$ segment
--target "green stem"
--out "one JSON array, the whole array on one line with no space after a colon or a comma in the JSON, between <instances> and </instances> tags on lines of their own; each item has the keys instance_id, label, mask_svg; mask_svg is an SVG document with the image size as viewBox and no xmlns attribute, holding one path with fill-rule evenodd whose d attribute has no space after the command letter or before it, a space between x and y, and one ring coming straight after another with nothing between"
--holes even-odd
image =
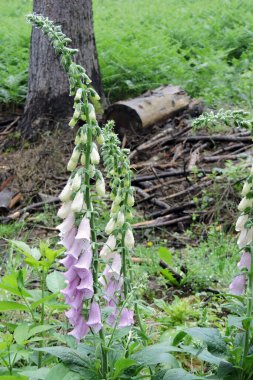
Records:
<instances>
[{"instance_id":1,"label":"green stem","mask_svg":"<svg viewBox=\"0 0 253 380\"><path fill-rule=\"evenodd\" d=\"M249 276L249 286L248 284L249 294L247 300L248 301L247 310L247 315L246 313L247 318L251 318L253 305L253 245L251 248L251 266ZM247 326L245 333L244 347L243 356L243 362L248 354L250 342L251 337L250 336L251 323L250 322L249 324L247 320Z\"/></svg>"},{"instance_id":2,"label":"green stem","mask_svg":"<svg viewBox=\"0 0 253 380\"><path fill-rule=\"evenodd\" d=\"M44 299L45 293L45 274L43 269L41 276L41 295L42 299ZM45 316L45 306L44 302L42 302L41 311L41 316L40 325L42 325L44 324ZM38 354L38 368L41 368L42 364L43 351L42 353L41 350ZM41 347L43 347L43 341L41 341L40 346Z\"/></svg>"}]
</instances>

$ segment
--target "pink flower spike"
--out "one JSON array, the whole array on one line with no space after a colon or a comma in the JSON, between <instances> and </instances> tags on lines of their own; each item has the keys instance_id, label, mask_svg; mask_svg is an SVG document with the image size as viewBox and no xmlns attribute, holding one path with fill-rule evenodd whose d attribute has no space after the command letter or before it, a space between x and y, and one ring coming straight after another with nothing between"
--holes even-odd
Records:
<instances>
[{"instance_id":1,"label":"pink flower spike","mask_svg":"<svg viewBox=\"0 0 253 380\"><path fill-rule=\"evenodd\" d=\"M76 272L81 279L82 279L86 277L88 272L89 272L92 259L92 254L91 250L88 250L81 255L78 261L74 266Z\"/></svg>"},{"instance_id":2,"label":"pink flower spike","mask_svg":"<svg viewBox=\"0 0 253 380\"><path fill-rule=\"evenodd\" d=\"M102 326L101 319L101 315L100 308L97 302L94 301L91 305L89 316L89 318L87 322L87 324L90 328L94 330L95 334L96 333L101 330Z\"/></svg>"},{"instance_id":3,"label":"pink flower spike","mask_svg":"<svg viewBox=\"0 0 253 380\"><path fill-rule=\"evenodd\" d=\"M89 327L82 316L81 315L78 321L78 322L75 327L72 331L67 334L70 335L71 335L75 337L77 341L80 341L89 331Z\"/></svg>"},{"instance_id":4,"label":"pink flower spike","mask_svg":"<svg viewBox=\"0 0 253 380\"><path fill-rule=\"evenodd\" d=\"M77 290L82 290L84 294L84 299L88 299L92 298L92 297L94 293L93 284L93 280L92 273L90 272L88 272L86 277L85 278L81 280L80 284L77 286Z\"/></svg>"},{"instance_id":5,"label":"pink flower spike","mask_svg":"<svg viewBox=\"0 0 253 380\"><path fill-rule=\"evenodd\" d=\"M245 274L241 274L241 275L236 276L233 280L229 287L229 289L231 293L232 294L240 296L241 295L244 293L246 286L246 276Z\"/></svg>"},{"instance_id":6,"label":"pink flower spike","mask_svg":"<svg viewBox=\"0 0 253 380\"><path fill-rule=\"evenodd\" d=\"M60 236L64 236L64 235L69 233L70 232L73 227L74 229L74 224L75 220L73 212L72 214L71 212L68 216L61 224L56 227L60 232Z\"/></svg>"},{"instance_id":7,"label":"pink flower spike","mask_svg":"<svg viewBox=\"0 0 253 380\"><path fill-rule=\"evenodd\" d=\"M86 240L90 241L90 237L91 233L90 228L90 222L88 218L84 217L81 222L79 226L77 236L76 234L76 239L88 239Z\"/></svg>"},{"instance_id":8,"label":"pink flower spike","mask_svg":"<svg viewBox=\"0 0 253 380\"><path fill-rule=\"evenodd\" d=\"M251 254L248 252L244 252L242 255L240 260L238 264L237 265L240 270L244 268L247 268L249 272L251 268Z\"/></svg>"}]
</instances>

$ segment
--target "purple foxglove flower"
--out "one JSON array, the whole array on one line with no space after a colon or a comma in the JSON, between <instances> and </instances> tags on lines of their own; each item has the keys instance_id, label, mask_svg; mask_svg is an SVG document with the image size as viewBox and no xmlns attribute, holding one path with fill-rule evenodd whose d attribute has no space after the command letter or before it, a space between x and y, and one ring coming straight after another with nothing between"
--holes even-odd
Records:
<instances>
[{"instance_id":1,"label":"purple foxglove flower","mask_svg":"<svg viewBox=\"0 0 253 380\"><path fill-rule=\"evenodd\" d=\"M69 250L68 253L68 255L70 255L77 259L78 259L81 253L85 246L84 241L85 240L74 240L73 244Z\"/></svg>"},{"instance_id":2,"label":"purple foxglove flower","mask_svg":"<svg viewBox=\"0 0 253 380\"><path fill-rule=\"evenodd\" d=\"M120 279L121 269L121 256L119 254L115 254L111 265L109 265L109 267L108 274L112 276L114 279L118 280Z\"/></svg>"},{"instance_id":3,"label":"purple foxglove flower","mask_svg":"<svg viewBox=\"0 0 253 380\"><path fill-rule=\"evenodd\" d=\"M65 279L68 284L74 281L75 280L79 281L80 283L80 278L77 276L74 266L71 266L64 274Z\"/></svg>"},{"instance_id":4,"label":"purple foxglove flower","mask_svg":"<svg viewBox=\"0 0 253 380\"><path fill-rule=\"evenodd\" d=\"M65 295L66 298L71 300L75 295L77 290L76 288L80 282L80 278L79 280L77 276L73 281L69 282L68 283L67 287L65 289L61 290L61 293Z\"/></svg>"},{"instance_id":5,"label":"purple foxglove flower","mask_svg":"<svg viewBox=\"0 0 253 380\"><path fill-rule=\"evenodd\" d=\"M75 218L73 213L70 213L68 216L61 224L56 227L60 232L60 236L67 234L71 231L74 226Z\"/></svg>"},{"instance_id":6,"label":"purple foxglove flower","mask_svg":"<svg viewBox=\"0 0 253 380\"><path fill-rule=\"evenodd\" d=\"M90 222L88 218L84 217L81 222L79 226L77 236L76 234L76 239L88 239L86 240L90 241L90 237L91 233L90 228Z\"/></svg>"},{"instance_id":7,"label":"purple foxglove flower","mask_svg":"<svg viewBox=\"0 0 253 380\"><path fill-rule=\"evenodd\" d=\"M76 233L77 232L76 228L72 228L68 233L63 236L61 241L58 243L62 245L68 250L70 249L74 242Z\"/></svg>"},{"instance_id":8,"label":"purple foxglove flower","mask_svg":"<svg viewBox=\"0 0 253 380\"><path fill-rule=\"evenodd\" d=\"M246 286L246 276L245 274L241 274L241 275L236 276L233 280L229 287L229 289L232 294L240 296L241 295L244 293Z\"/></svg>"},{"instance_id":9,"label":"purple foxglove flower","mask_svg":"<svg viewBox=\"0 0 253 380\"><path fill-rule=\"evenodd\" d=\"M117 322L118 310L116 310L108 317L107 321L108 325L113 326L117 323L117 328L122 328L127 327L132 325L134 321L133 318L133 311L130 310L126 308L123 308L123 309L120 316L118 321Z\"/></svg>"},{"instance_id":10,"label":"purple foxglove flower","mask_svg":"<svg viewBox=\"0 0 253 380\"><path fill-rule=\"evenodd\" d=\"M78 321L75 327L72 331L67 334L74 336L79 342L89 331L89 327L82 316L80 316Z\"/></svg>"},{"instance_id":11,"label":"purple foxglove flower","mask_svg":"<svg viewBox=\"0 0 253 380\"><path fill-rule=\"evenodd\" d=\"M85 251L87 252L82 253L78 261L74 266L75 270L77 274L81 279L85 278L90 271L90 267L92 259L92 252L89 250Z\"/></svg>"},{"instance_id":12,"label":"purple foxglove flower","mask_svg":"<svg viewBox=\"0 0 253 380\"><path fill-rule=\"evenodd\" d=\"M76 290L72 298L69 298L66 294L66 302L73 308L78 310L82 305L84 297L84 292L81 290Z\"/></svg>"},{"instance_id":13,"label":"purple foxglove flower","mask_svg":"<svg viewBox=\"0 0 253 380\"><path fill-rule=\"evenodd\" d=\"M68 255L63 258L64 259L59 260L59 261L65 268L69 269L72 265L76 264L77 260L72 256Z\"/></svg>"},{"instance_id":14,"label":"purple foxglove flower","mask_svg":"<svg viewBox=\"0 0 253 380\"><path fill-rule=\"evenodd\" d=\"M80 283L77 287L77 290L82 290L84 295L84 299L88 299L92 298L94 293L93 284L93 277L91 272L88 272L86 277L82 279Z\"/></svg>"},{"instance_id":15,"label":"purple foxglove flower","mask_svg":"<svg viewBox=\"0 0 253 380\"><path fill-rule=\"evenodd\" d=\"M100 308L97 302L94 301L91 305L90 309L89 316L87 323L87 325L97 333L97 332L101 330L102 327L101 316Z\"/></svg>"},{"instance_id":16,"label":"purple foxglove flower","mask_svg":"<svg viewBox=\"0 0 253 380\"><path fill-rule=\"evenodd\" d=\"M243 252L243 253L239 262L237 265L240 270L244 268L247 268L249 272L251 268L251 254L248 252Z\"/></svg>"},{"instance_id":17,"label":"purple foxglove flower","mask_svg":"<svg viewBox=\"0 0 253 380\"><path fill-rule=\"evenodd\" d=\"M115 301L115 295L117 298L117 294L114 294L120 292L122 289L123 282L123 278L121 276L119 280L111 279L106 288L104 292L104 298L108 301L112 300L113 298Z\"/></svg>"},{"instance_id":18,"label":"purple foxglove flower","mask_svg":"<svg viewBox=\"0 0 253 380\"><path fill-rule=\"evenodd\" d=\"M80 317L82 311L82 307L81 307L77 310L72 308L65 312L66 317L69 319L70 323L74 326L77 324Z\"/></svg>"}]
</instances>

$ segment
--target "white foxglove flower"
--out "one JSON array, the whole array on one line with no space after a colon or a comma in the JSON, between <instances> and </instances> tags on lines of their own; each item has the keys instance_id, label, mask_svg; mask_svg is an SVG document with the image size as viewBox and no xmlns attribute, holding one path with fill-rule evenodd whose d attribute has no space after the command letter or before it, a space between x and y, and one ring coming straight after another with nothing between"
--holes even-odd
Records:
<instances>
[{"instance_id":1,"label":"white foxglove flower","mask_svg":"<svg viewBox=\"0 0 253 380\"><path fill-rule=\"evenodd\" d=\"M87 142L87 133L83 132L81 132L80 137L80 142L86 144Z\"/></svg>"},{"instance_id":2,"label":"white foxglove flower","mask_svg":"<svg viewBox=\"0 0 253 380\"><path fill-rule=\"evenodd\" d=\"M252 207L253 201L253 199L249 199L245 197L243 198L242 199L238 206L238 210L240 211L244 211L246 208L251 207Z\"/></svg>"},{"instance_id":3,"label":"white foxglove flower","mask_svg":"<svg viewBox=\"0 0 253 380\"><path fill-rule=\"evenodd\" d=\"M62 219L65 219L71 212L71 202L66 202L62 204L57 213L57 216Z\"/></svg>"},{"instance_id":4,"label":"white foxglove flower","mask_svg":"<svg viewBox=\"0 0 253 380\"><path fill-rule=\"evenodd\" d=\"M114 235L110 235L107 240L103 247L102 248L100 252L100 257L105 258L109 258L110 255L115 248L116 246L116 237Z\"/></svg>"},{"instance_id":5,"label":"white foxglove flower","mask_svg":"<svg viewBox=\"0 0 253 380\"><path fill-rule=\"evenodd\" d=\"M67 170L70 171L74 171L76 169L78 161L76 161L71 158L70 159L67 165Z\"/></svg>"},{"instance_id":6,"label":"white foxglove flower","mask_svg":"<svg viewBox=\"0 0 253 380\"><path fill-rule=\"evenodd\" d=\"M115 222L113 218L111 218L107 224L105 228L105 233L108 235L110 235L113 231L115 228Z\"/></svg>"},{"instance_id":7,"label":"white foxglove flower","mask_svg":"<svg viewBox=\"0 0 253 380\"><path fill-rule=\"evenodd\" d=\"M97 142L99 145L103 145L105 141L103 136L101 132L97 137Z\"/></svg>"},{"instance_id":8,"label":"white foxglove flower","mask_svg":"<svg viewBox=\"0 0 253 380\"><path fill-rule=\"evenodd\" d=\"M117 194L114 200L114 204L117 205L119 205L122 201L122 197L118 194Z\"/></svg>"},{"instance_id":9,"label":"white foxglove flower","mask_svg":"<svg viewBox=\"0 0 253 380\"><path fill-rule=\"evenodd\" d=\"M76 194L74 199L71 205L71 210L74 212L80 212L82 210L83 206L84 199L83 194L83 192L82 191L78 191Z\"/></svg>"},{"instance_id":10,"label":"white foxglove flower","mask_svg":"<svg viewBox=\"0 0 253 380\"><path fill-rule=\"evenodd\" d=\"M236 223L236 225L235 230L237 231L241 231L246 227L244 227L246 222L248 221L248 215L246 214L242 214L244 215L240 215Z\"/></svg>"},{"instance_id":11,"label":"white foxglove flower","mask_svg":"<svg viewBox=\"0 0 253 380\"><path fill-rule=\"evenodd\" d=\"M95 174L96 170L96 169L94 165L90 165L89 170L89 171L90 178L93 178Z\"/></svg>"},{"instance_id":12,"label":"white foxglove flower","mask_svg":"<svg viewBox=\"0 0 253 380\"><path fill-rule=\"evenodd\" d=\"M90 157L91 157L91 163L95 165L98 165L100 161L100 156L97 149L95 145L93 145Z\"/></svg>"},{"instance_id":13,"label":"white foxglove flower","mask_svg":"<svg viewBox=\"0 0 253 380\"><path fill-rule=\"evenodd\" d=\"M133 207L135 202L134 197L132 194L128 194L127 199L127 204L129 207Z\"/></svg>"},{"instance_id":14,"label":"white foxglove flower","mask_svg":"<svg viewBox=\"0 0 253 380\"><path fill-rule=\"evenodd\" d=\"M241 249L246 246L251 244L252 243L253 235L253 229L252 227L249 229L243 229L240 234L238 239L237 243L240 249Z\"/></svg>"},{"instance_id":15,"label":"white foxglove flower","mask_svg":"<svg viewBox=\"0 0 253 380\"><path fill-rule=\"evenodd\" d=\"M72 190L75 191L79 190L79 189L81 185L82 180L81 176L77 173L76 173L72 181L71 186Z\"/></svg>"},{"instance_id":16,"label":"white foxglove flower","mask_svg":"<svg viewBox=\"0 0 253 380\"><path fill-rule=\"evenodd\" d=\"M116 223L118 227L122 227L122 225L123 225L125 221L125 217L123 212L120 211L118 214L117 218L117 222Z\"/></svg>"},{"instance_id":17,"label":"white foxglove flower","mask_svg":"<svg viewBox=\"0 0 253 380\"><path fill-rule=\"evenodd\" d=\"M80 101L82 96L82 90L83 92L82 88L78 88L76 92L76 94L74 100L75 101Z\"/></svg>"},{"instance_id":18,"label":"white foxglove flower","mask_svg":"<svg viewBox=\"0 0 253 380\"><path fill-rule=\"evenodd\" d=\"M95 110L93 105L89 103L88 107L89 109L89 117L90 121L96 121L96 117Z\"/></svg>"},{"instance_id":19,"label":"white foxglove flower","mask_svg":"<svg viewBox=\"0 0 253 380\"><path fill-rule=\"evenodd\" d=\"M125 247L130 249L134 247L135 242L132 230L130 228L128 229L127 230L125 234L124 241L124 245Z\"/></svg>"},{"instance_id":20,"label":"white foxglove flower","mask_svg":"<svg viewBox=\"0 0 253 380\"><path fill-rule=\"evenodd\" d=\"M103 178L104 177L100 178L96 181L96 190L99 196L104 197L106 193L105 188L105 182Z\"/></svg>"},{"instance_id":21,"label":"white foxglove flower","mask_svg":"<svg viewBox=\"0 0 253 380\"><path fill-rule=\"evenodd\" d=\"M116 204L113 202L111 208L111 213L118 213L120 209L120 205Z\"/></svg>"},{"instance_id":22,"label":"white foxglove flower","mask_svg":"<svg viewBox=\"0 0 253 380\"><path fill-rule=\"evenodd\" d=\"M78 162L78 161L80 157L80 151L75 147L72 153L71 159L77 162Z\"/></svg>"},{"instance_id":23,"label":"white foxglove flower","mask_svg":"<svg viewBox=\"0 0 253 380\"><path fill-rule=\"evenodd\" d=\"M250 183L246 181L244 184L242 191L242 195L245 196L249 193L251 189L251 185Z\"/></svg>"},{"instance_id":24,"label":"white foxglove flower","mask_svg":"<svg viewBox=\"0 0 253 380\"><path fill-rule=\"evenodd\" d=\"M78 120L77 120L74 118L72 118L69 123L69 126L72 128L75 126Z\"/></svg>"},{"instance_id":25,"label":"white foxglove flower","mask_svg":"<svg viewBox=\"0 0 253 380\"><path fill-rule=\"evenodd\" d=\"M70 200L71 199L72 191L71 186L69 180L61 192L59 196L59 198L62 202L66 202Z\"/></svg>"}]
</instances>

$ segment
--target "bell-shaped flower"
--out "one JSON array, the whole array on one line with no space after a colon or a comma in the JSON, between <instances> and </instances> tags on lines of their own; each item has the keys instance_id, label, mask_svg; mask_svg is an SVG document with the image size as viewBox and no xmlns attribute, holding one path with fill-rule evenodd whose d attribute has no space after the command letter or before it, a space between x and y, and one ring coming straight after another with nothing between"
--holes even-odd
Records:
<instances>
[{"instance_id":1,"label":"bell-shaped flower","mask_svg":"<svg viewBox=\"0 0 253 380\"><path fill-rule=\"evenodd\" d=\"M110 258L112 253L116 246L116 237L114 235L110 235L107 240L103 247L102 248L100 252L100 257L103 258Z\"/></svg>"},{"instance_id":2,"label":"bell-shaped flower","mask_svg":"<svg viewBox=\"0 0 253 380\"><path fill-rule=\"evenodd\" d=\"M246 286L246 276L245 274L241 274L237 276L233 279L233 280L229 287L229 289L232 294L240 296L241 295L244 293Z\"/></svg>"},{"instance_id":3,"label":"bell-shaped flower","mask_svg":"<svg viewBox=\"0 0 253 380\"><path fill-rule=\"evenodd\" d=\"M89 117L90 121L96 121L96 116L94 106L90 103L89 102L88 109L89 113Z\"/></svg>"},{"instance_id":4,"label":"bell-shaped flower","mask_svg":"<svg viewBox=\"0 0 253 380\"><path fill-rule=\"evenodd\" d=\"M69 180L61 192L59 196L59 199L63 202L67 202L71 199L72 191L70 182Z\"/></svg>"},{"instance_id":5,"label":"bell-shaped flower","mask_svg":"<svg viewBox=\"0 0 253 380\"><path fill-rule=\"evenodd\" d=\"M74 242L76 233L77 231L75 227L74 227L67 233L62 235L62 238L59 243L59 244L63 245L68 251L70 249Z\"/></svg>"},{"instance_id":6,"label":"bell-shaped flower","mask_svg":"<svg viewBox=\"0 0 253 380\"><path fill-rule=\"evenodd\" d=\"M65 288L60 292L67 298L65 299L72 301L75 296L77 291L76 287L77 287L80 281L80 280L76 275L73 280L70 282L67 280L68 283L66 288ZM70 268L69 270L70 272L72 268Z\"/></svg>"},{"instance_id":7,"label":"bell-shaped flower","mask_svg":"<svg viewBox=\"0 0 253 380\"><path fill-rule=\"evenodd\" d=\"M251 198L247 198L246 197L242 198L242 199L238 206L238 210L243 212L246 209L252 207L253 203L253 199Z\"/></svg>"},{"instance_id":8,"label":"bell-shaped flower","mask_svg":"<svg viewBox=\"0 0 253 380\"><path fill-rule=\"evenodd\" d=\"M244 214L240 215L236 223L236 225L235 230L238 231L243 231L241 230L245 229L245 225L248 220L248 218L249 218L247 214Z\"/></svg>"},{"instance_id":9,"label":"bell-shaped flower","mask_svg":"<svg viewBox=\"0 0 253 380\"><path fill-rule=\"evenodd\" d=\"M84 196L82 191L78 191L76 194L74 199L71 205L71 210L74 212L80 212L82 209L83 208Z\"/></svg>"},{"instance_id":10,"label":"bell-shaped flower","mask_svg":"<svg viewBox=\"0 0 253 380\"><path fill-rule=\"evenodd\" d=\"M104 138L103 134L101 132L97 137L97 142L99 145L103 145L105 141Z\"/></svg>"},{"instance_id":11,"label":"bell-shaped flower","mask_svg":"<svg viewBox=\"0 0 253 380\"><path fill-rule=\"evenodd\" d=\"M74 98L75 103L76 101L80 101L82 96L83 89L82 88L78 88L76 92L76 94Z\"/></svg>"},{"instance_id":12,"label":"bell-shaped flower","mask_svg":"<svg viewBox=\"0 0 253 380\"><path fill-rule=\"evenodd\" d=\"M60 236L67 234L74 228L74 224L75 220L74 215L73 213L70 213L66 219L59 225L56 227L60 232Z\"/></svg>"},{"instance_id":13,"label":"bell-shaped flower","mask_svg":"<svg viewBox=\"0 0 253 380\"><path fill-rule=\"evenodd\" d=\"M71 158L70 159L68 162L67 166L67 170L71 172L75 170L77 166L78 162L79 161L76 161Z\"/></svg>"},{"instance_id":14,"label":"bell-shaped flower","mask_svg":"<svg viewBox=\"0 0 253 380\"><path fill-rule=\"evenodd\" d=\"M116 302L117 302L119 296L122 290L123 280L122 275L119 280L114 280L116 279L111 278L107 286L104 291L104 299L108 301L115 300L115 297L117 297Z\"/></svg>"},{"instance_id":15,"label":"bell-shaped flower","mask_svg":"<svg viewBox=\"0 0 253 380\"><path fill-rule=\"evenodd\" d=\"M249 193L251 189L251 185L250 183L246 181L244 184L242 191L242 195L245 196Z\"/></svg>"},{"instance_id":16,"label":"bell-shaped flower","mask_svg":"<svg viewBox=\"0 0 253 380\"><path fill-rule=\"evenodd\" d=\"M249 228L251 229L246 229L242 230L237 241L237 243L240 249L241 249L252 243L253 235L253 227Z\"/></svg>"},{"instance_id":17,"label":"bell-shaped flower","mask_svg":"<svg viewBox=\"0 0 253 380\"><path fill-rule=\"evenodd\" d=\"M94 165L98 165L100 161L100 156L98 152L97 148L95 144L93 144L90 157L91 161L92 164Z\"/></svg>"},{"instance_id":18,"label":"bell-shaped flower","mask_svg":"<svg viewBox=\"0 0 253 380\"><path fill-rule=\"evenodd\" d=\"M66 255L63 259L59 260L59 261L64 267L68 269L72 266L77 262L77 259L70 255Z\"/></svg>"},{"instance_id":19,"label":"bell-shaped flower","mask_svg":"<svg viewBox=\"0 0 253 380\"><path fill-rule=\"evenodd\" d=\"M96 189L97 193L99 196L104 197L106 193L105 188L105 182L102 176L101 178L99 178L96 182Z\"/></svg>"},{"instance_id":20,"label":"bell-shaped flower","mask_svg":"<svg viewBox=\"0 0 253 380\"><path fill-rule=\"evenodd\" d=\"M115 228L115 221L112 217L107 224L105 228L105 233L108 235L110 235L113 231Z\"/></svg>"},{"instance_id":21,"label":"bell-shaped flower","mask_svg":"<svg viewBox=\"0 0 253 380\"><path fill-rule=\"evenodd\" d=\"M81 282L80 283L77 287L77 290L81 290L83 292L84 298L84 299L88 299L92 298L94 294L93 281L93 277L91 271L87 272L86 277L82 278Z\"/></svg>"},{"instance_id":22,"label":"bell-shaped flower","mask_svg":"<svg viewBox=\"0 0 253 380\"><path fill-rule=\"evenodd\" d=\"M75 126L78 120L73 117L70 121L68 125L72 128Z\"/></svg>"},{"instance_id":23,"label":"bell-shaped flower","mask_svg":"<svg viewBox=\"0 0 253 380\"><path fill-rule=\"evenodd\" d=\"M100 308L97 302L94 301L91 305L90 309L89 316L87 323L88 326L96 333L101 330L102 327L101 316Z\"/></svg>"},{"instance_id":24,"label":"bell-shaped flower","mask_svg":"<svg viewBox=\"0 0 253 380\"><path fill-rule=\"evenodd\" d=\"M251 254L248 252L243 252L243 253L239 262L237 265L240 270L244 268L248 268L247 269L249 272L251 268Z\"/></svg>"},{"instance_id":25,"label":"bell-shaped flower","mask_svg":"<svg viewBox=\"0 0 253 380\"><path fill-rule=\"evenodd\" d=\"M124 241L124 246L129 249L132 249L134 246L135 242L132 230L129 228L128 228L125 234Z\"/></svg>"},{"instance_id":26,"label":"bell-shaped flower","mask_svg":"<svg viewBox=\"0 0 253 380\"><path fill-rule=\"evenodd\" d=\"M117 227L122 227L125 221L125 217L123 212L120 211L118 214L116 223Z\"/></svg>"},{"instance_id":27,"label":"bell-shaped flower","mask_svg":"<svg viewBox=\"0 0 253 380\"><path fill-rule=\"evenodd\" d=\"M76 272L81 279L85 278L90 271L90 269L92 258L92 252L91 250L87 250L81 255L78 261L74 266Z\"/></svg>"},{"instance_id":28,"label":"bell-shaped flower","mask_svg":"<svg viewBox=\"0 0 253 380\"><path fill-rule=\"evenodd\" d=\"M81 165L85 166L86 164L86 158L85 154L82 154L81 156L80 163L81 161Z\"/></svg>"},{"instance_id":29,"label":"bell-shaped flower","mask_svg":"<svg viewBox=\"0 0 253 380\"><path fill-rule=\"evenodd\" d=\"M71 202L66 202L62 204L57 213L57 216L62 219L65 219L69 214L70 212L71 214Z\"/></svg>"},{"instance_id":30,"label":"bell-shaped flower","mask_svg":"<svg viewBox=\"0 0 253 380\"><path fill-rule=\"evenodd\" d=\"M129 207L133 207L135 202L134 197L132 194L128 194L127 199L127 204Z\"/></svg>"},{"instance_id":31,"label":"bell-shaped flower","mask_svg":"<svg viewBox=\"0 0 253 380\"><path fill-rule=\"evenodd\" d=\"M75 239L72 246L71 247L68 252L68 255L72 256L76 259L78 259L81 253L85 248L85 242L82 238L82 240L77 240Z\"/></svg>"},{"instance_id":32,"label":"bell-shaped flower","mask_svg":"<svg viewBox=\"0 0 253 380\"><path fill-rule=\"evenodd\" d=\"M65 294L66 298L66 301L72 308L79 309L82 305L84 297L84 292L81 290L79 290L77 289L73 297L72 295L72 298L69 298L68 295Z\"/></svg>"},{"instance_id":33,"label":"bell-shaped flower","mask_svg":"<svg viewBox=\"0 0 253 380\"><path fill-rule=\"evenodd\" d=\"M120 279L121 271L121 257L120 255L116 253L114 256L111 266L109 263L108 265L109 267L108 274L115 279L118 280Z\"/></svg>"},{"instance_id":34,"label":"bell-shaped flower","mask_svg":"<svg viewBox=\"0 0 253 380\"><path fill-rule=\"evenodd\" d=\"M117 328L122 328L127 327L132 325L134 321L133 318L133 311L130 310L126 308L123 308L120 316L118 321L117 317L118 315L118 310L116 310L111 314L107 320L108 325L112 326L113 327L117 322Z\"/></svg>"},{"instance_id":35,"label":"bell-shaped flower","mask_svg":"<svg viewBox=\"0 0 253 380\"><path fill-rule=\"evenodd\" d=\"M88 218L84 217L81 222L79 226L78 231L76 237L76 239L88 239L86 240L90 241L91 232L90 227L90 222Z\"/></svg>"},{"instance_id":36,"label":"bell-shaped flower","mask_svg":"<svg viewBox=\"0 0 253 380\"><path fill-rule=\"evenodd\" d=\"M76 173L71 183L71 187L73 191L78 191L81 185L82 179L82 177L78 174L80 173Z\"/></svg>"},{"instance_id":37,"label":"bell-shaped flower","mask_svg":"<svg viewBox=\"0 0 253 380\"><path fill-rule=\"evenodd\" d=\"M67 334L75 337L77 341L79 341L85 336L86 336L89 331L89 327L82 316L81 315L75 327L72 331Z\"/></svg>"},{"instance_id":38,"label":"bell-shaped flower","mask_svg":"<svg viewBox=\"0 0 253 380\"><path fill-rule=\"evenodd\" d=\"M81 306L78 310L71 308L67 311L65 312L65 316L69 319L70 323L74 326L78 323L82 310L82 308Z\"/></svg>"}]
</instances>

